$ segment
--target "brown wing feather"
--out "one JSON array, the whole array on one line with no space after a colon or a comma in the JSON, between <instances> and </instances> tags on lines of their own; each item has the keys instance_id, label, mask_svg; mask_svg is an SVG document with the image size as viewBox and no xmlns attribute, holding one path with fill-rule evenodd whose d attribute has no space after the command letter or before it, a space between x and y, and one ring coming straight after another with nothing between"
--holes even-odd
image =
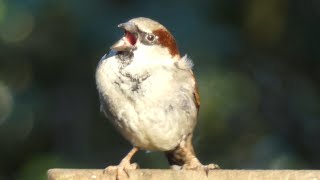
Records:
<instances>
[{"instance_id":1,"label":"brown wing feather","mask_svg":"<svg viewBox=\"0 0 320 180\"><path fill-rule=\"evenodd\" d=\"M194 75L192 71L194 82L195 82L194 93L193 91L194 101L198 111L199 113L200 103L200 98L198 86Z\"/></svg>"}]
</instances>

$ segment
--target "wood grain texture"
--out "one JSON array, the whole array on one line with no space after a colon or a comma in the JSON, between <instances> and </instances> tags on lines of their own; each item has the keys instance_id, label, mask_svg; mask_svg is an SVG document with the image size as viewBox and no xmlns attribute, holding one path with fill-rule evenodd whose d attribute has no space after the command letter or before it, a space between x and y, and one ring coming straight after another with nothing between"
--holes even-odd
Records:
<instances>
[{"instance_id":1,"label":"wood grain texture","mask_svg":"<svg viewBox=\"0 0 320 180\"><path fill-rule=\"evenodd\" d=\"M209 172L208 177L204 171L194 171L190 170L186 171L173 170L151 169L140 169L138 170L134 170L128 171L130 177L127 179L134 180L176 180L187 180L185 179L196 180L210 179L219 180L320 180L320 170L213 170ZM105 174L104 175L103 170L87 169L49 169L48 172L48 180L115 180L115 173Z\"/></svg>"}]
</instances>

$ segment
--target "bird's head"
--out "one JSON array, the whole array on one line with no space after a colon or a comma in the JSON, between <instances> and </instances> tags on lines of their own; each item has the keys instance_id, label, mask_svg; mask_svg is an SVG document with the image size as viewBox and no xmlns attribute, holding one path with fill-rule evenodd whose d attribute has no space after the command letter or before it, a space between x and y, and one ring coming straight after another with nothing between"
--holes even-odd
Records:
<instances>
[{"instance_id":1,"label":"bird's head","mask_svg":"<svg viewBox=\"0 0 320 180\"><path fill-rule=\"evenodd\" d=\"M148 18L140 17L132 19L127 22L119 24L118 27L124 29L124 36L111 47L111 49L119 52L124 51L143 51L143 53L148 54L148 53L166 55L173 57L180 57L179 51L175 40L173 36L164 26L157 22Z\"/></svg>"}]
</instances>

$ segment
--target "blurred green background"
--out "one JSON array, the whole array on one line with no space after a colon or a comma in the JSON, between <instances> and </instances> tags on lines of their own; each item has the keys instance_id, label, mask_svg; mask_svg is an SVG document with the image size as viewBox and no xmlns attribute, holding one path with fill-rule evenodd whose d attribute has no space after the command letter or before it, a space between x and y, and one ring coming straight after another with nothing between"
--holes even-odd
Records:
<instances>
[{"instance_id":1,"label":"blurred green background","mask_svg":"<svg viewBox=\"0 0 320 180\"><path fill-rule=\"evenodd\" d=\"M109 50L109 46L122 36L122 32L116 25L139 15L155 19L165 25L175 36L182 54L187 54L193 59L195 66L194 70L200 86L201 104L199 122L194 139L195 148L202 163L216 162L223 168L266 169L320 169L320 62L320 0L207 0L199 1L187 0L183 1L171 0L155 1L129 0L0 0L0 179L45 179L47 168L104 168L108 165L118 163L132 146L120 136L100 111L94 76L96 66L100 58ZM163 154L154 152L150 153L140 152L134 158L142 168L169 168Z\"/></svg>"}]
</instances>

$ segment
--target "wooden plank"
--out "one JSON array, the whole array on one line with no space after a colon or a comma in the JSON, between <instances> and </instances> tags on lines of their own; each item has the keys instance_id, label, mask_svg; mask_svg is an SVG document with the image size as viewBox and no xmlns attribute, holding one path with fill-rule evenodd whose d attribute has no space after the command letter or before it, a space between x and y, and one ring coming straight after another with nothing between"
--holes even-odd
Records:
<instances>
[{"instance_id":1,"label":"wooden plank","mask_svg":"<svg viewBox=\"0 0 320 180\"><path fill-rule=\"evenodd\" d=\"M320 180L320 170L213 170L209 171L208 175L203 171L182 170L152 169L140 169L138 170L129 170L128 172L130 180L157 180L166 179L183 180L187 179L196 180L208 179L221 180L232 180L230 179L239 180L305 180ZM94 180L116 180L115 173L103 173L103 170L89 169L50 169L48 172L48 180L85 180L89 179Z\"/></svg>"}]
</instances>

